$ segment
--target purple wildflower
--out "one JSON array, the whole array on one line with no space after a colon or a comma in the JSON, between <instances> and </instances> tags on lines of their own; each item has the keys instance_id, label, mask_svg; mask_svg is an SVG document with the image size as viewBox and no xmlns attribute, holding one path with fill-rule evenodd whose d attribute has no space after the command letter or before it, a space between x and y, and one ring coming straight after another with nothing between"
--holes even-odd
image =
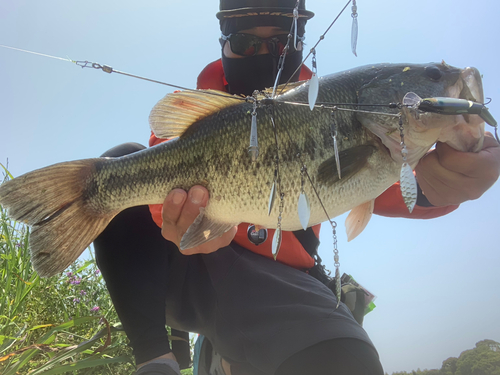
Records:
<instances>
[{"instance_id":1,"label":"purple wildflower","mask_svg":"<svg viewBox=\"0 0 500 375\"><path fill-rule=\"evenodd\" d=\"M77 285L81 283L82 279L80 278L78 278L74 277L71 281L70 279L70 283L73 285Z\"/></svg>"},{"instance_id":2,"label":"purple wildflower","mask_svg":"<svg viewBox=\"0 0 500 375\"><path fill-rule=\"evenodd\" d=\"M98 306L94 306L90 311L92 312L96 312L100 310L100 307Z\"/></svg>"},{"instance_id":3,"label":"purple wildflower","mask_svg":"<svg viewBox=\"0 0 500 375\"><path fill-rule=\"evenodd\" d=\"M78 303L80 303L80 299L79 298L75 298L74 297L73 302Z\"/></svg>"},{"instance_id":4,"label":"purple wildflower","mask_svg":"<svg viewBox=\"0 0 500 375\"><path fill-rule=\"evenodd\" d=\"M82 290L80 291L80 295L84 296L88 293L86 291Z\"/></svg>"},{"instance_id":5,"label":"purple wildflower","mask_svg":"<svg viewBox=\"0 0 500 375\"><path fill-rule=\"evenodd\" d=\"M95 272L95 275L97 275L101 272L100 271L98 268Z\"/></svg>"},{"instance_id":6,"label":"purple wildflower","mask_svg":"<svg viewBox=\"0 0 500 375\"><path fill-rule=\"evenodd\" d=\"M67 275L67 277L71 277L73 275L72 272L68 272Z\"/></svg>"}]
</instances>

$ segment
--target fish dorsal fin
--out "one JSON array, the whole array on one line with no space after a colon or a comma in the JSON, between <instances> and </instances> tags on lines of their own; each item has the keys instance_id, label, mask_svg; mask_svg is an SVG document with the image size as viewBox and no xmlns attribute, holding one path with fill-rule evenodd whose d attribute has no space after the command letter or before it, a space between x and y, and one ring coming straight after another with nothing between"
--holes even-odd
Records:
<instances>
[{"instance_id":1,"label":"fish dorsal fin","mask_svg":"<svg viewBox=\"0 0 500 375\"><path fill-rule=\"evenodd\" d=\"M157 103L153 108L149 117L149 121L151 129L156 136L163 139L175 137L182 135L190 125L212 114L216 113L225 108L242 103L242 97L235 96L224 92L213 90L187 90L174 93L168 94Z\"/></svg>"},{"instance_id":2,"label":"fish dorsal fin","mask_svg":"<svg viewBox=\"0 0 500 375\"><path fill-rule=\"evenodd\" d=\"M299 82L294 82L286 84L281 84L277 86L276 90L276 94L278 95L282 95L306 83L308 81L297 81ZM268 88L262 91L264 95L268 96L272 96L273 90L273 88Z\"/></svg>"}]
</instances>

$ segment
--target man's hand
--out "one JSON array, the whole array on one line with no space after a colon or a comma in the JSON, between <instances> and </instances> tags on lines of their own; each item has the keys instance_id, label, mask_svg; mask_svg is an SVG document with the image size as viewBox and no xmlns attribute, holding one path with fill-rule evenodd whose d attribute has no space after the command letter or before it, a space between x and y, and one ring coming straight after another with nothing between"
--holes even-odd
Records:
<instances>
[{"instance_id":1,"label":"man's hand","mask_svg":"<svg viewBox=\"0 0 500 375\"><path fill-rule=\"evenodd\" d=\"M208 202L209 196L207 189L202 186L195 186L190 189L188 193L181 189L173 189L167 196L163 205L162 216L163 220L162 233L163 237L179 246L182 237L189 227L200 213L199 209L206 206ZM189 255L201 253L207 254L229 245L236 233L238 227L234 227L223 235L210 241L196 247L184 250L182 254Z\"/></svg>"},{"instance_id":2,"label":"man's hand","mask_svg":"<svg viewBox=\"0 0 500 375\"><path fill-rule=\"evenodd\" d=\"M478 198L495 183L500 174L500 146L491 133L486 131L482 150L477 153L460 152L443 143L438 142L435 149L422 158L415 169L418 182L424 194L433 206L442 206L458 204Z\"/></svg>"}]
</instances>

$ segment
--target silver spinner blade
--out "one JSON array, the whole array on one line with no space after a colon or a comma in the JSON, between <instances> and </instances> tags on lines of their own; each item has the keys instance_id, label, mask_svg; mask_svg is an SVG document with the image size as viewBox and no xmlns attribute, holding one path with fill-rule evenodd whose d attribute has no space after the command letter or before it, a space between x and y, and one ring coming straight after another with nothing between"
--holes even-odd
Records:
<instances>
[{"instance_id":1,"label":"silver spinner blade","mask_svg":"<svg viewBox=\"0 0 500 375\"><path fill-rule=\"evenodd\" d=\"M343 178L342 177L341 174L341 170L339 152L338 147L337 140L336 136L333 136L334 146L334 152L336 164L339 179Z\"/></svg>"},{"instance_id":2,"label":"silver spinner blade","mask_svg":"<svg viewBox=\"0 0 500 375\"><path fill-rule=\"evenodd\" d=\"M273 237L272 246L272 252L274 260L276 260L280 249L282 238L282 233L281 228L277 228Z\"/></svg>"},{"instance_id":3,"label":"silver spinner blade","mask_svg":"<svg viewBox=\"0 0 500 375\"><path fill-rule=\"evenodd\" d=\"M412 169L408 163L404 162L402 165L400 176L400 186L403 199L410 213L412 212L417 200L417 182Z\"/></svg>"},{"instance_id":4,"label":"silver spinner blade","mask_svg":"<svg viewBox=\"0 0 500 375\"><path fill-rule=\"evenodd\" d=\"M252 162L256 162L257 159L259 154L258 138L257 131L257 120L256 115L257 114L252 114L251 127L250 140L250 144L248 149ZM254 112L255 113L255 109Z\"/></svg>"},{"instance_id":5,"label":"silver spinner blade","mask_svg":"<svg viewBox=\"0 0 500 375\"><path fill-rule=\"evenodd\" d=\"M301 225L304 230L306 230L308 226L309 221L311 212L309 199L308 199L307 195L303 192L302 192L299 197L298 204L298 214Z\"/></svg>"},{"instance_id":6,"label":"silver spinner blade","mask_svg":"<svg viewBox=\"0 0 500 375\"><path fill-rule=\"evenodd\" d=\"M356 1L355 0L353 1L352 10L352 17L353 19L351 31L351 49L353 54L357 57L356 46L357 48L358 30L358 23L357 16L358 18Z\"/></svg>"},{"instance_id":7,"label":"silver spinner blade","mask_svg":"<svg viewBox=\"0 0 500 375\"><path fill-rule=\"evenodd\" d=\"M309 82L308 101L311 111L313 110L317 100L319 89L319 82L318 77L316 73L313 73L313 74Z\"/></svg>"},{"instance_id":8,"label":"silver spinner blade","mask_svg":"<svg viewBox=\"0 0 500 375\"><path fill-rule=\"evenodd\" d=\"M274 181L270 192L268 207L268 216L270 216L274 203L276 196L276 192L275 183Z\"/></svg>"}]
</instances>

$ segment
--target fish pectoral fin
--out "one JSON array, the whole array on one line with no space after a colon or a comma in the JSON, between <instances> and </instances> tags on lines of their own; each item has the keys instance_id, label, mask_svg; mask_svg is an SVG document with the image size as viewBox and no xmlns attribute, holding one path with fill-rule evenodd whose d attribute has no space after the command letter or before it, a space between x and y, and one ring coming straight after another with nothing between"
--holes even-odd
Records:
<instances>
[{"instance_id":1,"label":"fish pectoral fin","mask_svg":"<svg viewBox=\"0 0 500 375\"><path fill-rule=\"evenodd\" d=\"M205 209L202 207L198 216L188 229L181 239L180 246L181 251L188 249L193 248L211 240L220 237L239 223L218 222L205 216Z\"/></svg>"},{"instance_id":2,"label":"fish pectoral fin","mask_svg":"<svg viewBox=\"0 0 500 375\"><path fill-rule=\"evenodd\" d=\"M230 94L214 90L192 90L188 91L182 91L166 95L153 108L149 117L149 121L151 129L158 138L170 138L180 136L194 123L225 108L242 103L241 98Z\"/></svg>"},{"instance_id":3,"label":"fish pectoral fin","mask_svg":"<svg viewBox=\"0 0 500 375\"><path fill-rule=\"evenodd\" d=\"M367 145L362 145L343 150L339 152L340 166L341 171L340 175L342 180L346 180L353 176L364 167L368 159L376 149L372 144L365 144ZM335 156L332 156L321 164L318 169L318 181L330 186L339 181L340 181L337 166L337 162Z\"/></svg>"},{"instance_id":4,"label":"fish pectoral fin","mask_svg":"<svg viewBox=\"0 0 500 375\"><path fill-rule=\"evenodd\" d=\"M375 200L371 200L356 207L351 210L345 222L346 229L348 240L348 242L355 238L364 230L371 218L373 213Z\"/></svg>"}]
</instances>

